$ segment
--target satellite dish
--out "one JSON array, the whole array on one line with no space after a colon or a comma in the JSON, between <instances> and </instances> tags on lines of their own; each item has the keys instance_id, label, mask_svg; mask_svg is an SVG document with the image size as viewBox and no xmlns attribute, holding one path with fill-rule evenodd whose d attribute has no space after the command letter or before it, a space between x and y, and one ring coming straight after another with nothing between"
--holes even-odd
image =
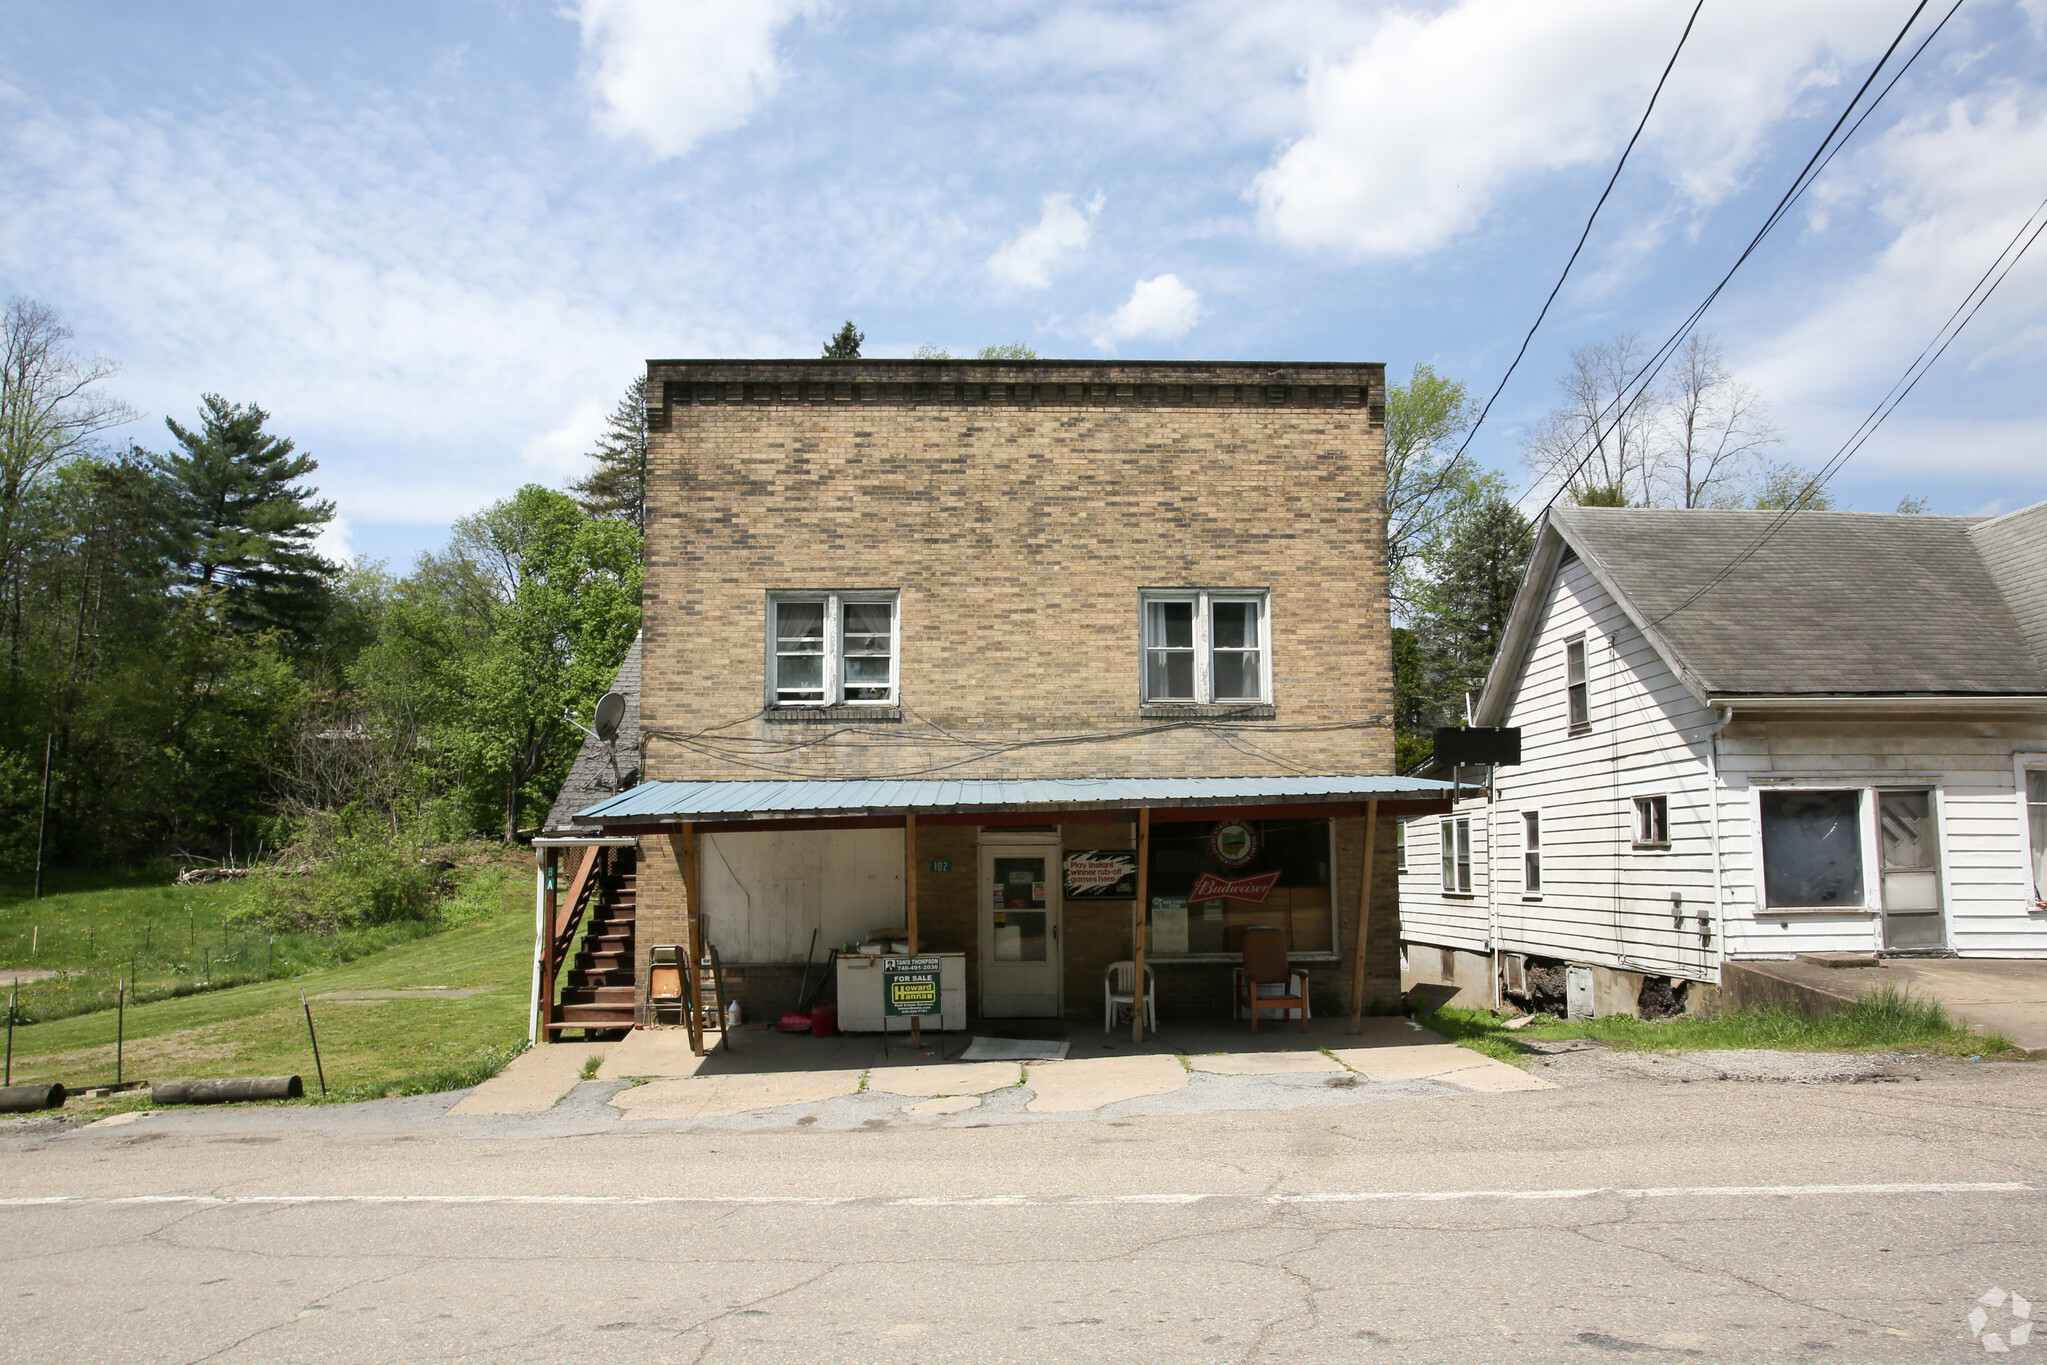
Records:
<instances>
[{"instance_id":1,"label":"satellite dish","mask_svg":"<svg viewBox=\"0 0 2047 1365\"><path fill-rule=\"evenodd\" d=\"M626 710L626 698L618 692L608 692L598 700L594 713L594 731L600 740L608 744L616 738Z\"/></svg>"}]
</instances>

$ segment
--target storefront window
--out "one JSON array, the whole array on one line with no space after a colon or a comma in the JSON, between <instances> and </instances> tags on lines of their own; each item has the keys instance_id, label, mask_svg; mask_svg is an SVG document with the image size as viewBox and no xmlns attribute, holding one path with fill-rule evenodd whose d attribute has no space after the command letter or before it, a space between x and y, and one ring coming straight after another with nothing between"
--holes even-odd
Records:
<instances>
[{"instance_id":1,"label":"storefront window","mask_svg":"<svg viewBox=\"0 0 2047 1365\"><path fill-rule=\"evenodd\" d=\"M1863 908L1865 901L1859 790L1827 791L1764 791L1760 796L1766 901L1767 908Z\"/></svg>"},{"instance_id":2,"label":"storefront window","mask_svg":"<svg viewBox=\"0 0 2047 1365\"><path fill-rule=\"evenodd\" d=\"M1232 954L1240 952L1245 928L1268 925L1287 933L1289 952L1326 952L1334 949L1331 879L1331 822L1324 820L1261 821L1227 820L1222 822L1153 825L1151 836L1149 955L1161 958L1184 954Z\"/></svg>"}]
</instances>

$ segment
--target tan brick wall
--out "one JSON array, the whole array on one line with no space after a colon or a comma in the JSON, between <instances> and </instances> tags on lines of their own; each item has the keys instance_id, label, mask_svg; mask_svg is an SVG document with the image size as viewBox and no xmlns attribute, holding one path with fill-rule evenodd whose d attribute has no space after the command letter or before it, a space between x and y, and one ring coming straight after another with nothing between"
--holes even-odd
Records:
<instances>
[{"instance_id":1,"label":"tan brick wall","mask_svg":"<svg viewBox=\"0 0 2047 1365\"><path fill-rule=\"evenodd\" d=\"M643 713L648 777L739 778L773 775L1146 776L1389 772L1392 760L1390 643L1383 550L1383 367L1260 367L1228 386L1193 381L1238 373L1212 366L1030 367L1034 394L1080 387L1053 382L1072 372L1109 394L1096 401L745 401L752 390L854 389L825 381L857 373L883 391L898 373L996 374L997 366L784 363L743 366L652 364L649 391L668 395L650 442ZM1138 714L1139 587L1270 588L1275 719L1234 723L1262 752L1251 752L1201 725L1158 732ZM763 716L766 592L837 587L900 590L902 721L812 743L833 726L774 723ZM1086 743L985 752L975 746L1093 734ZM1143 400L1136 376L1184 400ZM1244 400L1276 392L1307 395L1299 403ZM714 387L743 401L695 401L726 374ZM1335 391L1354 395L1349 406L1316 403Z\"/></svg>"},{"instance_id":2,"label":"tan brick wall","mask_svg":"<svg viewBox=\"0 0 2047 1365\"><path fill-rule=\"evenodd\" d=\"M649 373L651 435L642 716L648 779L734 780L773 777L1128 777L1391 773L1393 760L1390 635L1383 547L1384 383L1383 366L735 362L652 362ZM888 588L901 592L901 719L795 723L764 714L766 595L772 589ZM1168 724L1139 713L1139 588L1269 589L1274 715ZM970 1000L978 1002L976 830L970 826L921 826L916 860L923 947L968 954ZM1097 1013L1104 965L1130 954L1127 904L1069 906L1063 945L1068 1016ZM654 835L641 872L643 943L675 940L683 918L678 862ZM1397 924L1389 827L1382 830L1367 999L1398 995ZM1228 968L1211 965L1162 968L1162 1006L1213 1016L1227 1009ZM1339 826L1340 946L1353 942L1362 820ZM1349 971L1327 963L1314 969L1317 1009L1348 1009ZM1066 827L1067 848L1128 845L1129 823Z\"/></svg>"}]
</instances>

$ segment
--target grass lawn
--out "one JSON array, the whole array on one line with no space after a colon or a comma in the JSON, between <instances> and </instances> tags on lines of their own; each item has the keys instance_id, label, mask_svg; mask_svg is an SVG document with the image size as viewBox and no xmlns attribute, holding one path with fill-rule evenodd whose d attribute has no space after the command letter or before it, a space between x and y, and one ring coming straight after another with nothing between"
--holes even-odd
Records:
<instances>
[{"instance_id":1,"label":"grass lawn","mask_svg":"<svg viewBox=\"0 0 2047 1365\"><path fill-rule=\"evenodd\" d=\"M1521 1041L1591 1038L1629 1049L1771 1049L1797 1051L1871 1051L1904 1049L1954 1056L2021 1057L2025 1054L2001 1036L1972 1034L1952 1021L1938 1003L1884 988L1827 1017L1813 1018L1782 1009L1733 1011L1713 1016L1681 1016L1652 1022L1626 1016L1533 1023L1520 1030L1508 1030L1505 1019L1482 1010L1446 1008L1420 1022L1468 1048L1519 1065L1528 1054Z\"/></svg>"},{"instance_id":2,"label":"grass lawn","mask_svg":"<svg viewBox=\"0 0 2047 1365\"><path fill-rule=\"evenodd\" d=\"M474 879L462 899L464 923L435 932L411 925L389 945L326 942L329 964L293 963L297 974L131 1005L125 1014L124 1077L149 1080L207 1076L301 1074L311 1095L319 1092L299 991L310 995L328 1084L341 1098L360 1098L452 1088L494 1074L523 1044L528 1016L532 913L529 882L518 876L488 870ZM87 918L155 938L165 922L219 939L220 913L232 904L237 887L172 888L111 882L100 887L65 889L31 904L40 923L58 925L63 951L96 965L76 929ZM16 1028L12 1075L15 1083L55 1081L77 1088L114 1078L116 1013L103 1009ZM322 998L423 988L478 992L360 999ZM0 946L23 918L18 904L0 909ZM28 961L9 951L9 966L59 966L63 959Z\"/></svg>"}]
</instances>

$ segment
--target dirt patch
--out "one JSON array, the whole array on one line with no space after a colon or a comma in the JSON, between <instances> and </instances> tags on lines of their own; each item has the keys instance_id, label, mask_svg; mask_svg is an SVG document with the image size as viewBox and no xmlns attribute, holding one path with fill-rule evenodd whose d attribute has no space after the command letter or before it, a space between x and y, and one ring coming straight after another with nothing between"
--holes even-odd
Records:
<instances>
[{"instance_id":1,"label":"dirt patch","mask_svg":"<svg viewBox=\"0 0 2047 1365\"><path fill-rule=\"evenodd\" d=\"M1625 1080L1648 1080L1671 1085L1712 1081L1788 1084L1839 1084L1914 1080L1926 1059L1893 1053L1865 1054L1742 1049L1684 1051L1619 1049L1588 1038L1549 1042L1525 1039L1518 1044L1528 1051L1529 1072L1562 1087Z\"/></svg>"}]
</instances>

